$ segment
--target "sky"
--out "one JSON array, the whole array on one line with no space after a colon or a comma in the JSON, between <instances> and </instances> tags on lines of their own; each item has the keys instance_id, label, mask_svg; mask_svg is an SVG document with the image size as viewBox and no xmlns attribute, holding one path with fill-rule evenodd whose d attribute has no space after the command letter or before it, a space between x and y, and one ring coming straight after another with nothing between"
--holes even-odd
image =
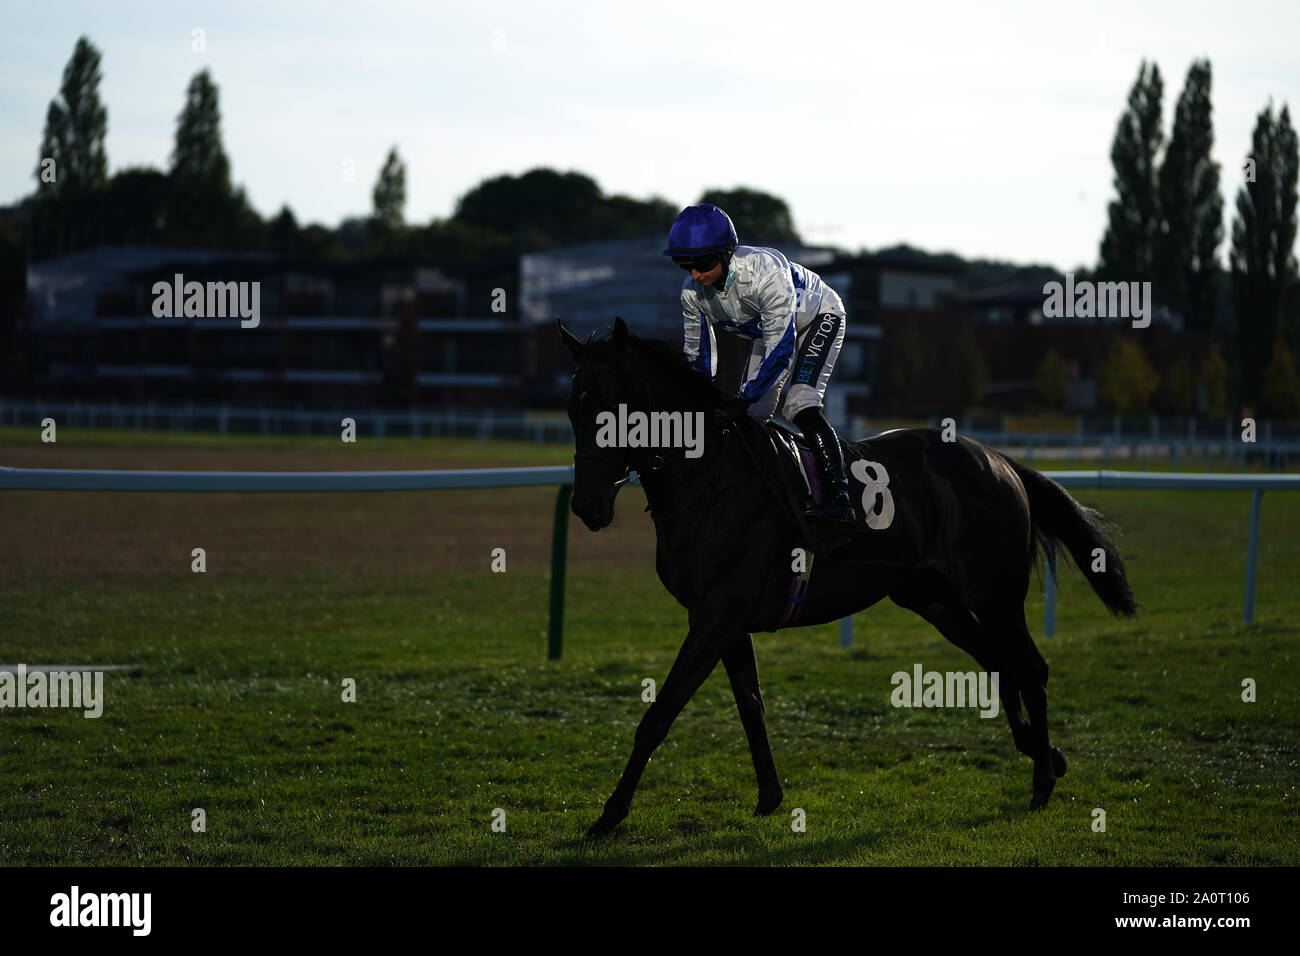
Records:
<instances>
[{"instance_id":1,"label":"sky","mask_svg":"<svg viewBox=\"0 0 1300 956\"><path fill-rule=\"evenodd\" d=\"M1117 121L1143 58L1157 62L1164 80L1165 134L1191 61L1208 56L1213 68L1213 119L1225 201L1225 235L1256 117L1269 101L1300 112L1300 2L995 2L829 2L664 3L359 0L0 0L0 205L32 192L45 114L78 37L85 34L101 50L109 173L131 166L167 167L186 85L204 67L219 86L224 140L234 178L265 217L288 203L300 222L336 223L371 211L371 189L389 148L395 145L407 168L407 221L419 223L453 214L457 198L488 177L544 166L587 173L606 191L688 205L707 188L752 187L785 198L804 240L856 249L907 243L932 251L1072 268L1095 263L1113 189L1109 154Z\"/></svg>"}]
</instances>

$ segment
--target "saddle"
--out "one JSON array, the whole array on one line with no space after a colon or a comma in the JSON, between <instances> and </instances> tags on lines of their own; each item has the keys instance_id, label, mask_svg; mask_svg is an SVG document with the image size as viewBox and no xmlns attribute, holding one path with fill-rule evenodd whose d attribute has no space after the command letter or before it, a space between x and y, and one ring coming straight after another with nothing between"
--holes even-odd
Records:
<instances>
[{"instance_id":1,"label":"saddle","mask_svg":"<svg viewBox=\"0 0 1300 956\"><path fill-rule=\"evenodd\" d=\"M791 568L785 610L777 627L796 626L813 570L814 559L833 555L835 560L889 567L906 567L913 561L900 525L895 523L894 487L890 486L890 472L897 480L896 455L871 445L869 439L846 445L845 458L851 496L859 524L856 530L846 531L813 524L803 518L808 501L819 502L821 493L820 482L812 454L799 429L776 415L763 424L747 418L741 441L780 509L789 515L798 529L798 543L807 550L805 566Z\"/></svg>"},{"instance_id":2,"label":"saddle","mask_svg":"<svg viewBox=\"0 0 1300 956\"><path fill-rule=\"evenodd\" d=\"M808 523L803 517L808 505L821 503L821 484L812 454L799 430L787 421L775 416L765 423L752 423L765 439L747 441L753 460L769 489L778 499L778 504L794 521L806 546L820 557L856 540L872 540L867 550L873 555L880 555L882 538L899 539L898 529L893 528L897 487L889 485L895 455L872 446L869 439L845 445L845 461L851 499L859 522L857 529L846 531Z\"/></svg>"},{"instance_id":3,"label":"saddle","mask_svg":"<svg viewBox=\"0 0 1300 956\"><path fill-rule=\"evenodd\" d=\"M778 498L778 504L792 519L800 531L801 544L812 554L824 557L848 542L854 533L811 524L803 516L810 504L821 504L821 484L813 457L799 429L784 419L774 416L765 423L752 422L766 439L747 443L763 479Z\"/></svg>"},{"instance_id":4,"label":"saddle","mask_svg":"<svg viewBox=\"0 0 1300 956\"><path fill-rule=\"evenodd\" d=\"M800 501L801 510L808 501L818 506L821 502L821 486L812 453L799 429L784 418L773 416L767 423L768 434L775 448L781 452L781 459L791 468L787 479L803 490L804 500Z\"/></svg>"}]
</instances>

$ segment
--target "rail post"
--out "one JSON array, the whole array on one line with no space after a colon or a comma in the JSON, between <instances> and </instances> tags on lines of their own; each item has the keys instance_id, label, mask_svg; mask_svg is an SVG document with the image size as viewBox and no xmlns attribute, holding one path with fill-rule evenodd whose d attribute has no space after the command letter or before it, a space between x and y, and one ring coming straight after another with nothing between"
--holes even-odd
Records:
<instances>
[{"instance_id":1,"label":"rail post","mask_svg":"<svg viewBox=\"0 0 1300 956\"><path fill-rule=\"evenodd\" d=\"M568 518L572 484L561 484L556 497L552 543L551 566L550 613L548 641L548 660L559 660L562 652Z\"/></svg>"},{"instance_id":2,"label":"rail post","mask_svg":"<svg viewBox=\"0 0 1300 956\"><path fill-rule=\"evenodd\" d=\"M1250 516L1244 606L1244 624L1252 624L1254 620L1254 610L1257 563L1258 559L1260 517L1263 489L1257 488L1253 491Z\"/></svg>"}]
</instances>

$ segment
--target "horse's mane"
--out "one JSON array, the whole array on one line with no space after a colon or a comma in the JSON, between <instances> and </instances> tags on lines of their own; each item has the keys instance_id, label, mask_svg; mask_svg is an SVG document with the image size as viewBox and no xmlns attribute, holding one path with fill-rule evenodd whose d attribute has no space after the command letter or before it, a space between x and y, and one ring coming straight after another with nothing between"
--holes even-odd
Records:
<instances>
[{"instance_id":1,"label":"horse's mane","mask_svg":"<svg viewBox=\"0 0 1300 956\"><path fill-rule=\"evenodd\" d=\"M704 408L717 408L726 397L709 378L691 367L680 348L658 339L641 338L634 333L629 333L629 356L636 370L645 373L655 384L663 386L676 395L684 396L694 405ZM619 364L613 340L608 334L593 331L585 343L589 358L595 361L615 365Z\"/></svg>"}]
</instances>

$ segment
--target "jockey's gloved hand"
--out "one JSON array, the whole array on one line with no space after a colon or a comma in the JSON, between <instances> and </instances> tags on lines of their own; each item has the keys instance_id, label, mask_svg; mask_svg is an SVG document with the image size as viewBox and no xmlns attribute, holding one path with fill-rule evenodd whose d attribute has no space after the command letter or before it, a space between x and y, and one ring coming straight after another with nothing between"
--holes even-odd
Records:
<instances>
[{"instance_id":1,"label":"jockey's gloved hand","mask_svg":"<svg viewBox=\"0 0 1300 956\"><path fill-rule=\"evenodd\" d=\"M748 410L751 402L738 394L724 401L721 407L728 415L734 418L739 418L748 414Z\"/></svg>"}]
</instances>

